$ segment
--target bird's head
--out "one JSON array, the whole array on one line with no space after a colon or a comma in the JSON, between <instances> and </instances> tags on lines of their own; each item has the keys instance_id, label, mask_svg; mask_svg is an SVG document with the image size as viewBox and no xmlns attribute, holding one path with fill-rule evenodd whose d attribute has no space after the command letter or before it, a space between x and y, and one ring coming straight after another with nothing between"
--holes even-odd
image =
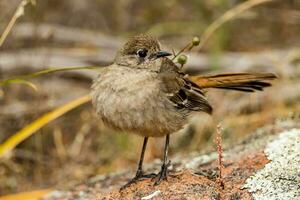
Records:
<instances>
[{"instance_id":1,"label":"bird's head","mask_svg":"<svg viewBox=\"0 0 300 200\"><path fill-rule=\"evenodd\" d=\"M155 70L153 71L159 70L159 68L161 64L161 58L172 55L173 54L161 50L158 40L148 35L142 34L130 38L118 52L115 59L115 63L119 65L126 66L134 68L146 69Z\"/></svg>"}]
</instances>

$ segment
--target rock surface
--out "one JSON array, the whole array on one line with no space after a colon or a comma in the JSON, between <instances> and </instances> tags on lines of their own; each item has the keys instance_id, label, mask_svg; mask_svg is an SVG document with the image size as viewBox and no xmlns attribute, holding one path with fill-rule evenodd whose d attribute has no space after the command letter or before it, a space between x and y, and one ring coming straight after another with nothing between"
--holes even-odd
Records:
<instances>
[{"instance_id":1,"label":"rock surface","mask_svg":"<svg viewBox=\"0 0 300 200\"><path fill-rule=\"evenodd\" d=\"M246 180L246 184L243 187L246 188L252 193L253 193L254 199L260 199L264 200L275 199L300 199L300 129L294 129L282 132L277 138L266 146L265 153L270 162L265 165L263 169L259 171L252 176Z\"/></svg>"},{"instance_id":2,"label":"rock surface","mask_svg":"<svg viewBox=\"0 0 300 200\"><path fill-rule=\"evenodd\" d=\"M44 200L57 200L64 199L81 200L96 199L101 200L126 199L140 199L144 200L153 199L165 199L169 200L190 199L226 199L230 200L247 199L266 199L270 200L274 199L300 199L300 137L300 127L296 120L279 121L275 124L266 126L258 130L248 138L237 144L233 145L224 152L224 170L222 180L218 176L218 172L217 152L201 155L194 153L189 156L178 156L172 159L171 171L168 180L163 182L158 186L154 186L154 180L150 179L143 180L120 191L120 187L126 183L134 173L124 172L106 175L100 175L90 179L86 182L68 189L55 191L44 197ZM155 162L147 167L147 173L158 171L160 162Z\"/></svg>"}]
</instances>

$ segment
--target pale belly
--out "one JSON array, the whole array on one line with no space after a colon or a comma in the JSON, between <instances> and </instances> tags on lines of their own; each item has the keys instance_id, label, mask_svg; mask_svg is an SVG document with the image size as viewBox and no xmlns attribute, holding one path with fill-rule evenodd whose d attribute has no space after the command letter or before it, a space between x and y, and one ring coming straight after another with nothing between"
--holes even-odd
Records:
<instances>
[{"instance_id":1,"label":"pale belly","mask_svg":"<svg viewBox=\"0 0 300 200\"><path fill-rule=\"evenodd\" d=\"M99 79L95 81L92 87L92 100L99 116L108 126L121 130L136 133L143 136L150 136L157 137L172 133L180 130L185 123L185 117L181 112L176 109L164 93L160 90L161 82L156 77L155 73L142 70L135 70L127 68L111 67L110 68L102 72Z\"/></svg>"}]
</instances>

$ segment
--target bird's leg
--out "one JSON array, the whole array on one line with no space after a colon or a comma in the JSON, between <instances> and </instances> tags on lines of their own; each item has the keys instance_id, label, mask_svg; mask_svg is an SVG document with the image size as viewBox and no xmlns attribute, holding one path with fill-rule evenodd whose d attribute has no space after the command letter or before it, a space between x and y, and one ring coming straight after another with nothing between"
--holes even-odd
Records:
<instances>
[{"instance_id":1,"label":"bird's leg","mask_svg":"<svg viewBox=\"0 0 300 200\"><path fill-rule=\"evenodd\" d=\"M137 182L137 181L142 179L151 178L155 176L155 174L146 174L146 176L143 172L143 169L142 169L144 157L145 152L148 141L148 137L145 137L144 140L142 150L140 157L140 158L137 171L135 177L128 182L128 183L123 186L122 186L121 190L132 184Z\"/></svg>"},{"instance_id":2,"label":"bird's leg","mask_svg":"<svg viewBox=\"0 0 300 200\"><path fill-rule=\"evenodd\" d=\"M163 163L161 167L161 170L158 175L158 179L156 180L155 185L161 184L159 183L163 180L167 180L168 172L168 168L170 165L170 161L167 161L169 145L170 136L169 133L166 137L165 143L164 154Z\"/></svg>"},{"instance_id":3,"label":"bird's leg","mask_svg":"<svg viewBox=\"0 0 300 200\"><path fill-rule=\"evenodd\" d=\"M148 137L145 137L144 140L141 153L139 162L138 167L136 174L134 178L137 179L141 177L142 175L143 177L143 164L144 156L146 148L148 141Z\"/></svg>"}]
</instances>

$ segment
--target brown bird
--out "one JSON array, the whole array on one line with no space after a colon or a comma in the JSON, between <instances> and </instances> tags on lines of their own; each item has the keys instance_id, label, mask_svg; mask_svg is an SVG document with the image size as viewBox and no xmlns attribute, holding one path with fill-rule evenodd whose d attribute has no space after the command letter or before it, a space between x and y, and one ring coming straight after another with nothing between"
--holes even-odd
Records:
<instances>
[{"instance_id":1,"label":"brown bird","mask_svg":"<svg viewBox=\"0 0 300 200\"><path fill-rule=\"evenodd\" d=\"M113 64L107 67L103 68L99 75L94 81L91 94L94 107L95 107L99 116L105 124L115 129L137 134L144 137L144 141L136 175L129 183L133 183L138 180L143 178L152 177L153 175L145 175L142 168L144 155L149 137L166 137L163 162L155 183L157 184L167 178L167 172L169 164L167 160L170 135L180 130L187 122L188 116L195 112L205 112L211 114L213 109L205 97L203 91L208 88L228 89L246 92L253 92L272 85L268 81L277 77L271 73L235 73L206 76L189 76L183 72L168 58L171 54L161 50L159 42L153 37L146 35L139 35L131 38L118 52Z\"/></svg>"}]
</instances>

